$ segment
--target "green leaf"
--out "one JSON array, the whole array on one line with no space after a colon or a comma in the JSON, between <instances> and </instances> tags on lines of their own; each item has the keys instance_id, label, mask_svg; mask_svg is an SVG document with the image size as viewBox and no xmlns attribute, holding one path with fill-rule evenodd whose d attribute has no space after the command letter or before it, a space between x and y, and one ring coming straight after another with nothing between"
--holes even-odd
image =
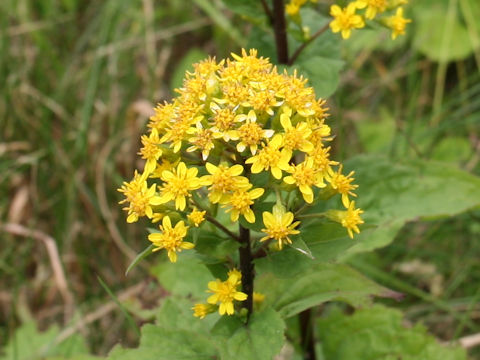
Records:
<instances>
[{"instance_id":1,"label":"green leaf","mask_svg":"<svg viewBox=\"0 0 480 360\"><path fill-rule=\"evenodd\" d=\"M421 160L404 160L394 162L385 157L370 155L362 155L351 159L345 163L346 171L355 170L355 182L359 185L357 205L366 211L363 215L366 224L377 225L377 228L362 231L360 235L355 237L355 244L347 252L352 253L371 250L388 245L394 238L396 234L406 222L421 219L429 219L452 216L480 206L480 178L477 177L448 164Z\"/></svg>"},{"instance_id":2,"label":"green leaf","mask_svg":"<svg viewBox=\"0 0 480 360\"><path fill-rule=\"evenodd\" d=\"M172 75L170 84L172 89L183 87L182 86L186 71L193 71L193 64L199 61L203 60L209 56L204 50L196 48L192 48L179 62L174 71Z\"/></svg>"},{"instance_id":3,"label":"green leaf","mask_svg":"<svg viewBox=\"0 0 480 360\"><path fill-rule=\"evenodd\" d=\"M461 60L469 56L473 51L471 35L467 29L459 16L459 9L455 6L450 6L448 1L427 1L413 7L414 11L414 24L415 32L413 45L422 53L433 60L441 62L447 62L457 60ZM470 29L478 38L479 32L474 27ZM438 31L430 31L435 28Z\"/></svg>"},{"instance_id":4,"label":"green leaf","mask_svg":"<svg viewBox=\"0 0 480 360\"><path fill-rule=\"evenodd\" d=\"M208 231L200 230L195 246L195 250L202 255L202 259L204 263L209 264L214 264L224 260L230 255L237 250L239 246L238 242L232 239L226 239L219 235Z\"/></svg>"},{"instance_id":5,"label":"green leaf","mask_svg":"<svg viewBox=\"0 0 480 360\"><path fill-rule=\"evenodd\" d=\"M222 0L230 11L234 12L249 20L256 23L265 21L266 17L260 1L256 0Z\"/></svg>"},{"instance_id":6,"label":"green leaf","mask_svg":"<svg viewBox=\"0 0 480 360\"><path fill-rule=\"evenodd\" d=\"M345 63L341 58L341 42L337 36L327 29L324 33L314 40L304 49L291 69L296 69L309 79L309 84L314 88L317 97L325 98L333 94L338 86L340 78L340 71ZM302 25L310 28L310 33L313 34L331 20L310 7L301 9ZM292 52L301 45L298 43L290 42L292 48Z\"/></svg>"},{"instance_id":7,"label":"green leaf","mask_svg":"<svg viewBox=\"0 0 480 360\"><path fill-rule=\"evenodd\" d=\"M465 351L459 347L445 346L440 345L432 336L428 335L424 327L419 324L410 329L403 326L402 314L398 311L378 305L372 308L358 310L351 316L343 314L339 311L335 311L319 321L319 336L322 340L322 346L325 358L332 360L369 360L373 359L380 360L394 360L398 359L411 360L467 360Z\"/></svg>"},{"instance_id":8,"label":"green leaf","mask_svg":"<svg viewBox=\"0 0 480 360\"><path fill-rule=\"evenodd\" d=\"M273 273L264 273L256 279L256 289L267 296L265 302L279 312L281 316L287 318L297 314L304 310L328 301L337 300L346 302L353 306L362 306L371 304L371 296L395 296L395 293L375 283L347 265L325 263L314 266L292 278L284 279L277 278Z\"/></svg>"},{"instance_id":9,"label":"green leaf","mask_svg":"<svg viewBox=\"0 0 480 360\"><path fill-rule=\"evenodd\" d=\"M27 322L17 329L3 350L4 355L0 357L3 360L23 360L42 359L46 357L79 358L81 355L85 359L93 359L94 357L89 356L87 347L84 340L81 336L76 334L71 336L58 344L55 339L60 332L57 326L50 326L47 330L42 332L38 331L35 322Z\"/></svg>"},{"instance_id":10,"label":"green leaf","mask_svg":"<svg viewBox=\"0 0 480 360\"><path fill-rule=\"evenodd\" d=\"M152 253L154 246L155 245L151 244L149 246L136 256L136 257L128 267L125 273L125 276L127 276L130 271L131 270L142 260Z\"/></svg>"},{"instance_id":11,"label":"green leaf","mask_svg":"<svg viewBox=\"0 0 480 360\"><path fill-rule=\"evenodd\" d=\"M127 349L116 346L110 353L108 358L114 360L137 360L162 359L166 360L185 359L211 359L217 357L217 351L209 333L212 326L218 318L213 315L201 320L194 317L191 308L193 304L189 301L185 299L173 298L168 298L162 305L157 318L157 325L146 325L142 327L141 332L140 345L135 349Z\"/></svg>"},{"instance_id":12,"label":"green leaf","mask_svg":"<svg viewBox=\"0 0 480 360\"><path fill-rule=\"evenodd\" d=\"M255 260L258 272L272 272L278 277L283 278L287 278L295 276L300 273L319 263L335 260L349 248L358 242L349 238L346 234L346 230L337 224L325 223L318 222L318 220L308 225L302 226L301 231L302 238L312 254L313 259L311 259L291 247L287 247L280 251L276 252L268 253L266 257Z\"/></svg>"},{"instance_id":13,"label":"green leaf","mask_svg":"<svg viewBox=\"0 0 480 360\"><path fill-rule=\"evenodd\" d=\"M156 277L162 286L169 292L174 295L188 297L192 297L195 299L204 300L208 282L214 280L207 267L201 263L199 259L186 251L178 257L177 263L173 263L166 261L160 263L151 269L152 274Z\"/></svg>"},{"instance_id":14,"label":"green leaf","mask_svg":"<svg viewBox=\"0 0 480 360\"><path fill-rule=\"evenodd\" d=\"M268 308L261 312L254 312L246 327L237 317L229 317L225 316L221 318L212 330L222 359L225 360L237 359L248 360L258 360L271 359L279 353L284 342L284 336L285 324L278 313L270 308Z\"/></svg>"},{"instance_id":15,"label":"green leaf","mask_svg":"<svg viewBox=\"0 0 480 360\"><path fill-rule=\"evenodd\" d=\"M117 345L110 353L108 359L113 360L182 360L187 359L210 360L216 357L217 352L208 335L186 330L167 329L157 326L148 324L142 327L142 335L139 347L136 349L124 349Z\"/></svg>"}]
</instances>

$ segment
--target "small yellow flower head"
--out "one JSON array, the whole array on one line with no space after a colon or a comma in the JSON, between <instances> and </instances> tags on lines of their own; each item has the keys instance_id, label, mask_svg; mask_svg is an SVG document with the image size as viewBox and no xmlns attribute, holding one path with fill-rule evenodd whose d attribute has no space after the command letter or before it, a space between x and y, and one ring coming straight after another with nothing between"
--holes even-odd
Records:
<instances>
[{"instance_id":1,"label":"small yellow flower head","mask_svg":"<svg viewBox=\"0 0 480 360\"><path fill-rule=\"evenodd\" d=\"M161 178L165 183L162 186L161 191L161 195L159 199L159 203L162 204L166 203L172 200L175 200L175 208L179 210L184 210L186 206L186 198L191 196L190 192L199 188L203 185L202 179L197 177L198 172L198 168L187 168L185 162L180 162L177 167L171 171L166 170L162 173Z\"/></svg>"},{"instance_id":2,"label":"small yellow flower head","mask_svg":"<svg viewBox=\"0 0 480 360\"><path fill-rule=\"evenodd\" d=\"M263 221L266 228L261 230L268 235L260 239L260 241L265 241L270 239L274 239L278 241L278 246L280 250L282 249L284 244L291 244L292 242L288 235L293 235L301 233L299 231L294 229L301 223L299 221L293 222L294 216L292 212L286 212L285 207L276 205L273 208L272 213L268 212L263 212Z\"/></svg>"},{"instance_id":3,"label":"small yellow flower head","mask_svg":"<svg viewBox=\"0 0 480 360\"><path fill-rule=\"evenodd\" d=\"M149 234L148 238L156 248L152 251L157 251L166 248L169 259L173 263L177 261L177 252L181 252L182 249L190 249L194 248L194 244L189 242L184 242L183 240L187 234L188 227L186 227L183 221L179 221L173 228L169 216L165 216L160 227L161 232Z\"/></svg>"},{"instance_id":4,"label":"small yellow flower head","mask_svg":"<svg viewBox=\"0 0 480 360\"><path fill-rule=\"evenodd\" d=\"M152 205L160 205L160 199L155 192L155 185L148 187L146 180L146 176L143 174L141 175L135 170L134 179L130 182L124 182L122 186L118 191L124 194L126 198L118 203L122 204L128 202L129 206L122 208L128 211L127 223L137 222L139 217L146 216L151 219L153 215Z\"/></svg>"},{"instance_id":5,"label":"small yellow flower head","mask_svg":"<svg viewBox=\"0 0 480 360\"><path fill-rule=\"evenodd\" d=\"M312 188L313 185L321 189L327 185L323 181L325 173L318 167L316 167L313 158L308 157L305 161L297 165L291 165L288 171L292 175L284 177L284 182L288 184L293 184L297 186L302 194L304 200L308 203L312 203L314 198L314 194Z\"/></svg>"},{"instance_id":6,"label":"small yellow flower head","mask_svg":"<svg viewBox=\"0 0 480 360\"><path fill-rule=\"evenodd\" d=\"M241 273L238 269L234 268L230 270L229 269L228 274L227 272L228 277L233 276L237 279L237 284L235 285L240 286L241 284L242 275Z\"/></svg>"},{"instance_id":7,"label":"small yellow flower head","mask_svg":"<svg viewBox=\"0 0 480 360\"><path fill-rule=\"evenodd\" d=\"M352 171L346 176L341 173L344 166L340 165L339 169L331 175L329 179L331 187L335 190L342 195L342 201L343 205L348 209L350 202L348 195L356 197L356 195L352 191L359 187L356 185L352 184L353 180L354 180L353 176L354 172Z\"/></svg>"},{"instance_id":8,"label":"small yellow flower head","mask_svg":"<svg viewBox=\"0 0 480 360\"><path fill-rule=\"evenodd\" d=\"M225 202L226 206L232 206L226 211L231 213L231 221L238 221L239 216L243 215L246 221L250 223L255 223L255 215L253 211L250 206L254 204L254 200L262 196L265 190L261 188L256 188L249 191L243 189L239 189L229 196Z\"/></svg>"},{"instance_id":9,"label":"small yellow flower head","mask_svg":"<svg viewBox=\"0 0 480 360\"><path fill-rule=\"evenodd\" d=\"M388 1L386 0L358 0L354 3L358 9L361 9L366 8L365 17L370 20L375 18L378 13L382 13L387 9Z\"/></svg>"},{"instance_id":10,"label":"small yellow flower head","mask_svg":"<svg viewBox=\"0 0 480 360\"><path fill-rule=\"evenodd\" d=\"M265 295L254 291L253 294L253 302L257 304L262 304L265 299Z\"/></svg>"},{"instance_id":11,"label":"small yellow flower head","mask_svg":"<svg viewBox=\"0 0 480 360\"><path fill-rule=\"evenodd\" d=\"M196 209L198 208L194 208L194 210L187 216L191 223L193 223L195 227L198 227L205 219L205 217L206 211L200 211Z\"/></svg>"},{"instance_id":12,"label":"small yellow flower head","mask_svg":"<svg viewBox=\"0 0 480 360\"><path fill-rule=\"evenodd\" d=\"M347 211L331 210L327 211L326 214L327 218L339 223L347 229L349 237L353 239L353 232L358 234L360 231L357 225L363 224L364 222L359 215L363 213L363 210L359 209L355 209L355 202L351 201L348 206Z\"/></svg>"},{"instance_id":13,"label":"small yellow flower head","mask_svg":"<svg viewBox=\"0 0 480 360\"><path fill-rule=\"evenodd\" d=\"M277 179L282 179L282 170L289 170L289 161L291 157L291 152L286 149L280 150L283 142L282 134L277 134L262 148L258 154L246 160L246 164L252 164L251 170L253 174L262 172L264 170L270 170L273 176Z\"/></svg>"},{"instance_id":14,"label":"small yellow flower head","mask_svg":"<svg viewBox=\"0 0 480 360\"><path fill-rule=\"evenodd\" d=\"M214 305L219 303L219 314L222 315L234 315L234 300L243 301L247 299L247 294L236 290L239 285L239 277L235 272L229 275L227 280L222 282L221 280L212 281L208 283L209 292L214 293L207 300L208 303Z\"/></svg>"},{"instance_id":15,"label":"small yellow flower head","mask_svg":"<svg viewBox=\"0 0 480 360\"><path fill-rule=\"evenodd\" d=\"M202 319L206 317L206 315L207 315L216 311L218 307L215 305L198 303L200 304L196 304L191 308L194 312L194 316L199 318Z\"/></svg>"},{"instance_id":16,"label":"small yellow flower head","mask_svg":"<svg viewBox=\"0 0 480 360\"><path fill-rule=\"evenodd\" d=\"M217 166L207 162L206 165L206 169L210 175L202 177L207 185L211 185L209 188L209 198L212 203L218 203L227 200L231 192L242 189L247 190L252 187L247 178L239 175L243 173L244 169L242 165L236 164L231 167L221 164Z\"/></svg>"},{"instance_id":17,"label":"small yellow flower head","mask_svg":"<svg viewBox=\"0 0 480 360\"><path fill-rule=\"evenodd\" d=\"M148 175L154 171L157 165L157 161L162 154L162 149L160 146L160 140L157 129L153 128L149 136L144 135L140 138L143 145L138 155L142 155L142 158L147 160L145 166L144 173Z\"/></svg>"},{"instance_id":18,"label":"small yellow flower head","mask_svg":"<svg viewBox=\"0 0 480 360\"><path fill-rule=\"evenodd\" d=\"M403 17L403 9L404 8L400 7L396 9L396 14L387 18L386 21L387 26L392 30L391 38L396 39L398 35L403 35L405 34L406 24L410 23L412 21L411 19L407 19Z\"/></svg>"},{"instance_id":19,"label":"small yellow flower head","mask_svg":"<svg viewBox=\"0 0 480 360\"><path fill-rule=\"evenodd\" d=\"M355 13L357 8L356 3L350 3L346 8L342 8L337 5L332 5L330 9L330 14L335 18L330 24L331 29L334 33L341 32L342 38L347 39L350 37L352 29L356 29L363 28L365 25L363 18Z\"/></svg>"}]
</instances>

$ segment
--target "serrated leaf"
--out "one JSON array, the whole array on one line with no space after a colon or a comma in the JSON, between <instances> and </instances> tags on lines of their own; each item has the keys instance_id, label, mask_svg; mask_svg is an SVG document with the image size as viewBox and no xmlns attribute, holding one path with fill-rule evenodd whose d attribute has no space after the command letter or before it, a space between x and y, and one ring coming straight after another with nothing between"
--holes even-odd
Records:
<instances>
[{"instance_id":1,"label":"serrated leaf","mask_svg":"<svg viewBox=\"0 0 480 360\"><path fill-rule=\"evenodd\" d=\"M271 359L279 353L284 342L284 334L285 324L278 313L270 308L268 308L260 312L254 312L246 327L237 317L229 317L225 316L221 318L212 330L216 342L220 353L221 359L226 360L236 359L249 360L258 360Z\"/></svg>"},{"instance_id":2,"label":"serrated leaf","mask_svg":"<svg viewBox=\"0 0 480 360\"><path fill-rule=\"evenodd\" d=\"M316 265L292 278L284 279L277 278L274 274L270 273L263 274L257 278L256 289L266 295L266 302L279 312L282 317L287 318L297 314L304 310L328 301L337 300L346 302L353 306L362 306L371 304L371 296L395 296L393 292L375 283L347 265L325 263Z\"/></svg>"},{"instance_id":3,"label":"serrated leaf","mask_svg":"<svg viewBox=\"0 0 480 360\"><path fill-rule=\"evenodd\" d=\"M80 335L74 334L57 345L56 338L60 331L57 326L50 326L47 330L42 332L38 331L34 321L22 324L15 332L3 350L4 355L0 357L3 360L25 360L42 359L48 357L54 357L75 358L83 355L85 359L89 358L93 358L88 355L88 350L84 339Z\"/></svg>"},{"instance_id":4,"label":"serrated leaf","mask_svg":"<svg viewBox=\"0 0 480 360\"><path fill-rule=\"evenodd\" d=\"M480 178L477 177L448 164L421 160L404 160L394 162L385 157L370 155L362 155L351 159L345 163L346 171L355 170L355 182L359 185L357 205L366 211L363 215L366 224L377 225L377 228L364 231L354 238L356 242L347 252L351 254L356 252L367 251L387 245L393 240L396 234L407 221L453 216L473 208L480 206Z\"/></svg>"},{"instance_id":5,"label":"serrated leaf","mask_svg":"<svg viewBox=\"0 0 480 360\"><path fill-rule=\"evenodd\" d=\"M153 359L167 360L184 359L211 359L217 357L217 351L214 344L209 335L210 330L214 323L218 318L213 315L201 320L194 317L191 308L193 303L185 299L170 297L164 301L157 316L157 324L153 325L149 324L142 327L139 348L131 349L127 349L117 346L110 352L108 359L115 360L136 360L140 359L144 360Z\"/></svg>"},{"instance_id":6,"label":"serrated leaf","mask_svg":"<svg viewBox=\"0 0 480 360\"><path fill-rule=\"evenodd\" d=\"M202 300L204 297L206 288L209 281L213 280L208 268L202 263L192 254L184 253L179 256L177 262L173 263L166 261L160 263L151 269L152 274L156 277L162 286L169 292L174 295L182 296Z\"/></svg>"},{"instance_id":7,"label":"serrated leaf","mask_svg":"<svg viewBox=\"0 0 480 360\"><path fill-rule=\"evenodd\" d=\"M276 252L268 253L266 257L255 260L256 266L259 273L266 272L271 272L280 278L288 278L296 276L316 264L337 259L344 252L358 242L348 237L345 230L340 226L336 224L316 222L301 227L301 232L302 238L313 256L312 260L294 249L287 247L280 251Z\"/></svg>"},{"instance_id":8,"label":"serrated leaf","mask_svg":"<svg viewBox=\"0 0 480 360\"><path fill-rule=\"evenodd\" d=\"M384 360L402 359L407 360L466 360L467 358L464 350L458 347L440 345L432 336L428 335L424 327L419 324L410 329L403 326L402 314L398 311L378 305L372 308L358 310L350 316L344 314L339 311L335 311L319 321L319 336L322 340L322 346L325 358L332 360L369 360L373 359Z\"/></svg>"}]
</instances>

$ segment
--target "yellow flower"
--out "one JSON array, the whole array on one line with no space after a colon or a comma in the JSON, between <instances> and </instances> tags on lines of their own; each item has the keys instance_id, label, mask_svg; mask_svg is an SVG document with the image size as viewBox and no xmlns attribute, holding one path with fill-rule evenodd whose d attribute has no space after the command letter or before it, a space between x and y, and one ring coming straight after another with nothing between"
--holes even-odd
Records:
<instances>
[{"instance_id":1,"label":"yellow flower","mask_svg":"<svg viewBox=\"0 0 480 360\"><path fill-rule=\"evenodd\" d=\"M256 115L254 111L250 109L248 115L242 114L236 117L238 121L246 120L245 124L241 125L238 129L232 132L231 138L234 140L240 139L240 141L237 145L237 151L243 152L248 146L252 154L256 154L260 141L266 138L270 138L274 133L272 129L264 130L256 121Z\"/></svg>"},{"instance_id":2,"label":"yellow flower","mask_svg":"<svg viewBox=\"0 0 480 360\"><path fill-rule=\"evenodd\" d=\"M189 143L194 144L188 148L187 147L187 152L192 152L198 149L202 151L202 159L205 161L208 157L210 152L214 147L214 140L222 137L222 135L217 132L214 132L211 128L204 129L201 122L197 122L196 127L193 131L194 136L189 139Z\"/></svg>"},{"instance_id":3,"label":"yellow flower","mask_svg":"<svg viewBox=\"0 0 480 360\"><path fill-rule=\"evenodd\" d=\"M264 189L260 188L256 188L250 191L241 189L237 190L227 198L229 199L223 202L232 207L226 211L231 213L231 221L238 221L239 215L243 215L246 220L250 223L255 223L255 215L250 207L254 202L253 200L258 198L263 195Z\"/></svg>"},{"instance_id":4,"label":"yellow flower","mask_svg":"<svg viewBox=\"0 0 480 360\"><path fill-rule=\"evenodd\" d=\"M200 304L195 304L192 308L195 317L199 317L201 319L205 318L206 316L207 315L216 311L218 307L216 305L208 304L204 304L198 303Z\"/></svg>"},{"instance_id":5,"label":"yellow flower","mask_svg":"<svg viewBox=\"0 0 480 360\"><path fill-rule=\"evenodd\" d=\"M167 158L163 157L161 159L161 163L157 163L156 167L152 174L150 174L150 178L161 178L162 173L166 170L171 171L177 166L180 160L180 159L174 160L176 161L170 162Z\"/></svg>"},{"instance_id":6,"label":"yellow flower","mask_svg":"<svg viewBox=\"0 0 480 360\"><path fill-rule=\"evenodd\" d=\"M195 227L198 227L205 219L205 217L206 211L200 211L196 208L194 208L192 212L187 216L189 220L193 223Z\"/></svg>"},{"instance_id":7,"label":"yellow flower","mask_svg":"<svg viewBox=\"0 0 480 360\"><path fill-rule=\"evenodd\" d=\"M365 17L368 19L374 19L378 12L379 13L383 13L386 9L388 4L388 0L358 0L354 3L358 9L368 8L366 10Z\"/></svg>"},{"instance_id":8,"label":"yellow flower","mask_svg":"<svg viewBox=\"0 0 480 360\"><path fill-rule=\"evenodd\" d=\"M286 5L285 9L287 14L291 16L297 15L299 13L300 7L296 3L290 2L290 3Z\"/></svg>"},{"instance_id":9,"label":"yellow flower","mask_svg":"<svg viewBox=\"0 0 480 360\"><path fill-rule=\"evenodd\" d=\"M357 185L351 184L354 180L353 176L354 172L353 170L346 176L341 173L342 171L343 165L340 165L339 169L331 175L327 176L327 180L329 181L332 188L342 195L342 204L348 209L350 201L348 195L356 197L357 195L352 192L354 190L359 187Z\"/></svg>"},{"instance_id":10,"label":"yellow flower","mask_svg":"<svg viewBox=\"0 0 480 360\"><path fill-rule=\"evenodd\" d=\"M140 138L143 145L138 155L142 155L142 158L147 160L145 165L144 172L147 175L151 173L156 169L157 161L162 154L162 149L160 146L160 140L157 128L153 128L149 136L144 135Z\"/></svg>"},{"instance_id":11,"label":"yellow flower","mask_svg":"<svg viewBox=\"0 0 480 360\"><path fill-rule=\"evenodd\" d=\"M173 263L177 261L177 252L181 252L182 249L192 249L195 244L188 242L184 242L183 239L186 236L188 227L186 227L183 221L179 221L172 229L171 221L169 216L165 216L162 221L162 225L159 227L161 231L160 233L153 233L148 235L148 239L157 247L152 251L157 251L162 249L166 249L170 261Z\"/></svg>"},{"instance_id":12,"label":"yellow flower","mask_svg":"<svg viewBox=\"0 0 480 360\"><path fill-rule=\"evenodd\" d=\"M261 293L253 291L253 302L258 304L262 303L265 299L265 295Z\"/></svg>"},{"instance_id":13,"label":"yellow flower","mask_svg":"<svg viewBox=\"0 0 480 360\"><path fill-rule=\"evenodd\" d=\"M282 170L287 170L290 168L289 161L292 153L285 149L279 150L282 145L283 140L281 135L277 134L268 142L266 146L262 148L258 154L246 160L246 164L252 164L251 170L253 174L258 173L264 170L270 170L272 174L276 179L280 179L282 176Z\"/></svg>"},{"instance_id":14,"label":"yellow flower","mask_svg":"<svg viewBox=\"0 0 480 360\"><path fill-rule=\"evenodd\" d=\"M410 23L412 21L411 19L407 19L403 17L403 9L404 8L400 7L396 9L396 14L387 18L386 21L387 26L391 28L392 31L391 38L395 40L398 35L404 35L405 33L406 24Z\"/></svg>"},{"instance_id":15,"label":"yellow flower","mask_svg":"<svg viewBox=\"0 0 480 360\"><path fill-rule=\"evenodd\" d=\"M213 125L211 129L214 133L218 134L221 139L222 136L225 141L229 141L235 134L233 128L237 121L235 112L231 109L227 107L222 109L217 103L212 102L210 107L213 113Z\"/></svg>"},{"instance_id":16,"label":"yellow flower","mask_svg":"<svg viewBox=\"0 0 480 360\"><path fill-rule=\"evenodd\" d=\"M306 122L299 122L294 128L291 122L290 115L284 112L280 117L281 124L285 131L285 133L283 136L283 148L291 152L295 150L299 150L307 153L313 150L314 148L313 144L307 140L310 136L312 132L309 126Z\"/></svg>"},{"instance_id":17,"label":"yellow flower","mask_svg":"<svg viewBox=\"0 0 480 360\"><path fill-rule=\"evenodd\" d=\"M305 161L297 165L292 165L287 171L293 175L284 177L284 182L291 185L294 184L298 187L304 199L308 203L312 203L314 198L314 194L312 188L313 185L321 189L327 185L323 182L324 172L314 167L314 160L309 156Z\"/></svg>"},{"instance_id":18,"label":"yellow flower","mask_svg":"<svg viewBox=\"0 0 480 360\"><path fill-rule=\"evenodd\" d=\"M247 300L247 294L236 290L239 285L239 280L237 274L231 274L226 281L222 281L218 279L216 281L212 281L208 283L209 292L214 293L207 300L208 303L214 305L219 303L219 314L222 315L226 314L229 315L234 315L234 309L233 300L242 301Z\"/></svg>"},{"instance_id":19,"label":"yellow flower","mask_svg":"<svg viewBox=\"0 0 480 360\"><path fill-rule=\"evenodd\" d=\"M240 271L238 269L234 268L230 270L229 270L227 274L228 276L229 277L233 275L234 276L237 278L237 284L235 285L239 286L241 285L241 281L242 275Z\"/></svg>"},{"instance_id":20,"label":"yellow flower","mask_svg":"<svg viewBox=\"0 0 480 360\"><path fill-rule=\"evenodd\" d=\"M153 214L152 205L160 205L160 197L156 196L154 183L149 189L148 187L145 174L139 175L137 171L134 172L134 179L130 182L124 182L122 187L117 190L124 194L126 198L118 203L122 204L128 202L130 205L122 209L128 211L127 223L132 223L138 221L138 218L146 215L148 218L152 218Z\"/></svg>"},{"instance_id":21,"label":"yellow flower","mask_svg":"<svg viewBox=\"0 0 480 360\"><path fill-rule=\"evenodd\" d=\"M320 145L315 147L315 149L309 154L309 158L313 159L313 164L314 168L321 172L324 177L328 175L332 175L333 173L331 166L340 164L337 162L329 159L330 154L329 154L331 147L323 147Z\"/></svg>"},{"instance_id":22,"label":"yellow flower","mask_svg":"<svg viewBox=\"0 0 480 360\"><path fill-rule=\"evenodd\" d=\"M358 226L359 225L364 223L360 216L364 211L360 209L355 209L355 202L351 201L346 211L332 210L327 211L326 214L327 218L339 223L347 229L349 237L353 239L353 232L360 233Z\"/></svg>"},{"instance_id":23,"label":"yellow flower","mask_svg":"<svg viewBox=\"0 0 480 360\"><path fill-rule=\"evenodd\" d=\"M175 114L176 103L165 103L163 104L158 104L154 109L154 115L150 117L148 127L155 129L160 132L166 127Z\"/></svg>"},{"instance_id":24,"label":"yellow flower","mask_svg":"<svg viewBox=\"0 0 480 360\"><path fill-rule=\"evenodd\" d=\"M238 164L230 167L220 164L218 167L208 162L206 164L206 169L210 174L203 177L205 184L210 185L209 190L209 198L212 203L224 202L230 192L240 189L248 190L252 186L246 177L239 176L244 170L242 166Z\"/></svg>"},{"instance_id":25,"label":"yellow flower","mask_svg":"<svg viewBox=\"0 0 480 360\"><path fill-rule=\"evenodd\" d=\"M278 245L280 250L282 249L284 244L291 244L292 242L288 235L294 235L300 233L300 231L294 229L301 223L298 221L292 223L294 219L294 216L292 212L286 212L285 207L276 205L273 208L272 213L268 212L263 212L263 221L266 227L267 228L260 230L268 235L260 239L261 242L265 241L269 239L274 239L278 241Z\"/></svg>"},{"instance_id":26,"label":"yellow flower","mask_svg":"<svg viewBox=\"0 0 480 360\"><path fill-rule=\"evenodd\" d=\"M186 206L186 198L191 196L190 192L198 189L203 186L202 180L196 176L198 172L198 168L187 168L184 162L180 162L176 169L166 170L162 173L161 178L165 183L162 187L159 201L160 205L166 203L172 200L175 200L175 208L178 210L184 210Z\"/></svg>"},{"instance_id":27,"label":"yellow flower","mask_svg":"<svg viewBox=\"0 0 480 360\"><path fill-rule=\"evenodd\" d=\"M342 39L348 39L351 34L351 30L357 28L363 28L365 25L363 18L359 15L355 14L356 7L356 3L350 3L347 7L342 9L337 5L332 5L330 9L330 13L335 19L329 24L333 32L336 33L341 31Z\"/></svg>"}]
</instances>

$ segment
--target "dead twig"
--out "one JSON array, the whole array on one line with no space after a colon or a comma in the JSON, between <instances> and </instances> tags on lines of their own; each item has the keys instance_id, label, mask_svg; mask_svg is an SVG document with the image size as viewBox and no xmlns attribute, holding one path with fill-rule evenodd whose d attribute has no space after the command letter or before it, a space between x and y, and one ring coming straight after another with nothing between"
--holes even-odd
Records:
<instances>
[{"instance_id":1,"label":"dead twig","mask_svg":"<svg viewBox=\"0 0 480 360\"><path fill-rule=\"evenodd\" d=\"M68 287L67 279L66 278L55 240L50 236L38 230L30 229L22 225L14 223L5 223L0 225L0 230L17 236L30 237L43 243L47 251L52 269L56 285L65 303L65 321L71 318L74 308L74 297Z\"/></svg>"}]
</instances>

